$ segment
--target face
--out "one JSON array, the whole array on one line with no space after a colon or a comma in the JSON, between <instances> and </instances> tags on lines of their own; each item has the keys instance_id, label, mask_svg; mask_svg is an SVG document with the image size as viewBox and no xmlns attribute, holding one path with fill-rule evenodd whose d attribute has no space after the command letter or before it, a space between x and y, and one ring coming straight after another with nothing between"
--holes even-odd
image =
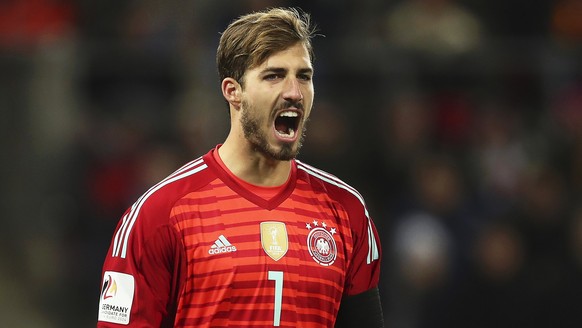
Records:
<instances>
[{"instance_id":1,"label":"face","mask_svg":"<svg viewBox=\"0 0 582 328\"><path fill-rule=\"evenodd\" d=\"M241 97L241 110L240 123L245 137L255 151L262 153L266 157L278 160L289 160L296 157L301 147L304 136L305 125L312 108L314 92L312 80L313 70L308 52L302 44L298 44L273 55L260 65L247 71L244 76L244 86Z\"/></svg>"}]
</instances>

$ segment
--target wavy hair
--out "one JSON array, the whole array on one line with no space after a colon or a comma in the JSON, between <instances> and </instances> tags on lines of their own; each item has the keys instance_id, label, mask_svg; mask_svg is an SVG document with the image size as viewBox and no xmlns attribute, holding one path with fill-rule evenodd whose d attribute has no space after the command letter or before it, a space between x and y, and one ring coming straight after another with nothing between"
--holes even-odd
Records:
<instances>
[{"instance_id":1,"label":"wavy hair","mask_svg":"<svg viewBox=\"0 0 582 328\"><path fill-rule=\"evenodd\" d=\"M286 49L301 41L306 47L313 63L314 55L311 41L315 33L315 27L311 25L311 19L309 14L294 8L273 8L262 11L256 12L241 16L230 24L222 34L217 51L216 60L219 76L221 81L225 78L230 77L234 79L244 87L243 77L246 70L254 68L261 64L273 54Z\"/></svg>"}]
</instances>

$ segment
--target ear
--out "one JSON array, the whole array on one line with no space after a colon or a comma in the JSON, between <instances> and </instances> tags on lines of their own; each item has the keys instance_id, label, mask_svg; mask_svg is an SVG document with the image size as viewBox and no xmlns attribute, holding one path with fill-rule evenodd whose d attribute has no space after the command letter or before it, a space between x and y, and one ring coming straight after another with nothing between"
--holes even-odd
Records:
<instances>
[{"instance_id":1,"label":"ear","mask_svg":"<svg viewBox=\"0 0 582 328\"><path fill-rule=\"evenodd\" d=\"M240 108L242 87L235 79L231 78L225 78L222 82L221 87L223 95L227 102L231 105L236 109Z\"/></svg>"}]
</instances>

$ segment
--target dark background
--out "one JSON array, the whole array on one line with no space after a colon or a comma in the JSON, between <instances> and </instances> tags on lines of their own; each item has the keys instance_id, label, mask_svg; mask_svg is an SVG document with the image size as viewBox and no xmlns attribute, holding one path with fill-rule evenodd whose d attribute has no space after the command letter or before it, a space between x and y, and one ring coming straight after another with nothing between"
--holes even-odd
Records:
<instances>
[{"instance_id":1,"label":"dark background","mask_svg":"<svg viewBox=\"0 0 582 328\"><path fill-rule=\"evenodd\" d=\"M0 324L4 327L95 327L102 264L115 226L124 209L155 182L225 139L228 128L227 108L221 97L214 59L219 34L234 17L252 10L275 6L299 6L311 13L323 36L315 38L316 102L300 159L338 176L362 192L381 235L384 255L381 289L388 326L397 328L450 327L572 327L582 325L579 307L582 302L582 65L582 3L577 0L548 1L406 0L235 1L1 0L0 7L0 140L2 148L0 195Z\"/></svg>"}]
</instances>

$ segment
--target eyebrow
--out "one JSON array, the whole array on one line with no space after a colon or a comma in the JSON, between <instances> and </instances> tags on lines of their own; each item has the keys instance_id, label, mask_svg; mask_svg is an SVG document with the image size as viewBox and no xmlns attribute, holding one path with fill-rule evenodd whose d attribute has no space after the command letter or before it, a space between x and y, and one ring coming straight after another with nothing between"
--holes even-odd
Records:
<instances>
[{"instance_id":1,"label":"eyebrow","mask_svg":"<svg viewBox=\"0 0 582 328\"><path fill-rule=\"evenodd\" d=\"M267 67L261 71L261 74L272 73L282 74L288 72L288 69L284 68L276 67ZM314 70L311 68L302 68L298 70L298 74L313 74Z\"/></svg>"}]
</instances>

